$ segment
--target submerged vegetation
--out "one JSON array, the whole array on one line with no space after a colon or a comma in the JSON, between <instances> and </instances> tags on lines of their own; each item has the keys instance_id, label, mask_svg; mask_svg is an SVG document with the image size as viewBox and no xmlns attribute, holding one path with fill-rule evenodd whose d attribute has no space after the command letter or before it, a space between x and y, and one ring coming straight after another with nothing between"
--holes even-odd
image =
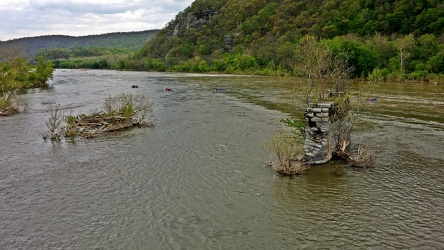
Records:
<instances>
[{"instance_id":1,"label":"submerged vegetation","mask_svg":"<svg viewBox=\"0 0 444 250\"><path fill-rule=\"evenodd\" d=\"M271 165L275 171L283 175L290 175L301 174L305 172L309 167L309 166L301 161L304 154L304 148L305 132L299 124L290 131L279 131L274 135L269 138L267 145L271 152L273 152L277 157L278 163L271 163ZM294 124L294 122L287 118L286 122L291 122L289 123Z\"/></svg>"},{"instance_id":2,"label":"submerged vegetation","mask_svg":"<svg viewBox=\"0 0 444 250\"><path fill-rule=\"evenodd\" d=\"M63 130L62 126L63 120L63 113L60 107L60 104L52 103L48 103L46 109L47 107L47 112L49 113L49 117L45 124L48 130L48 132L42 134L44 140L49 137L51 141L59 141Z\"/></svg>"},{"instance_id":3,"label":"submerged vegetation","mask_svg":"<svg viewBox=\"0 0 444 250\"><path fill-rule=\"evenodd\" d=\"M61 111L59 104L52 104L48 106L48 111L50 116L46 124L48 131L42 134L44 140L49 138L53 141L60 140L61 136L72 138L78 137L89 138L95 137L105 132L111 132L133 127L145 127L154 125L153 105L144 95L121 94L117 96L106 98L103 105L103 110L99 111L94 111L90 114L70 115L65 116Z\"/></svg>"}]
</instances>

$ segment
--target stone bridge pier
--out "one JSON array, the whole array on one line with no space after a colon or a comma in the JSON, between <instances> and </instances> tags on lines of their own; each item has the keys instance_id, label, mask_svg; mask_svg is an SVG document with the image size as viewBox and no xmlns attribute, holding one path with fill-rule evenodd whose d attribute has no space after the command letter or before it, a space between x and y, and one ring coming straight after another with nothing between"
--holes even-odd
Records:
<instances>
[{"instance_id":1,"label":"stone bridge pier","mask_svg":"<svg viewBox=\"0 0 444 250\"><path fill-rule=\"evenodd\" d=\"M304 146L304 155L303 160L309 164L321 164L330 161L335 151L343 145L344 140L347 146L350 142L350 133L351 125L349 115L345 116L345 118L340 116L337 103L333 102L325 102L323 103L310 104L306 109L304 114L305 120L308 124Z\"/></svg>"}]
</instances>

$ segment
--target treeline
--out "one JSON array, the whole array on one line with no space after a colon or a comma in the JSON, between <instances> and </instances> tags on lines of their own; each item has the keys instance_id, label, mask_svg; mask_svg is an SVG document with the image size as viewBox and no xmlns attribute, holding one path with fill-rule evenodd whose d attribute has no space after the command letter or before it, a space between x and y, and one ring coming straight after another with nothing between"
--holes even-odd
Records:
<instances>
[{"instance_id":1,"label":"treeline","mask_svg":"<svg viewBox=\"0 0 444 250\"><path fill-rule=\"evenodd\" d=\"M196 0L192 5L179 14L138 52L133 63L137 70L200 72L246 73L263 74L291 74L299 42L305 36L309 35L319 37L318 41L328 46L335 55L341 57L348 56L348 62L353 69L352 76L376 79L407 79L423 80L441 78L444 71L444 5L443 1L421 0L382 1L378 0L337 0L315 1L306 0L296 1L287 0L275 1L255 0L251 1L229 0L218 0L214 1Z\"/></svg>"},{"instance_id":2,"label":"treeline","mask_svg":"<svg viewBox=\"0 0 444 250\"><path fill-rule=\"evenodd\" d=\"M44 49L40 49L35 55L35 57L42 56L47 60L62 59L76 58L83 57L89 57L109 55L120 54L127 54L131 53L135 51L128 48L107 48L92 46L87 47L75 47L71 49L60 48Z\"/></svg>"},{"instance_id":3,"label":"treeline","mask_svg":"<svg viewBox=\"0 0 444 250\"><path fill-rule=\"evenodd\" d=\"M49 49L42 49L34 55L37 57L41 56L52 62L55 68L60 68L77 69L81 68L98 69L118 69L119 61L124 60L132 55L136 51L126 48L101 48L92 46L90 47L76 47L72 49L57 48Z\"/></svg>"},{"instance_id":4,"label":"treeline","mask_svg":"<svg viewBox=\"0 0 444 250\"><path fill-rule=\"evenodd\" d=\"M319 39L318 42L329 48L335 57L346 57L349 65L352 69L351 76L355 78L363 77L372 80L402 80L406 79L417 80L427 80L444 81L444 45L432 34L426 34L416 38L412 34L391 38L385 37L378 33L373 36L364 38L355 35L339 36L332 39ZM207 72L238 73L243 73L269 75L290 75L293 71L292 64L297 58L298 42L294 43L287 43L275 54L276 60L270 60L264 65L261 60L241 50L232 53L226 52L214 57L202 55L196 55L189 59L170 64L165 60L154 58L148 58L141 60L135 69L153 71Z\"/></svg>"},{"instance_id":5,"label":"treeline","mask_svg":"<svg viewBox=\"0 0 444 250\"><path fill-rule=\"evenodd\" d=\"M0 41L0 50L15 48L20 48L24 51L26 58L33 58L37 52L42 49L52 49L54 48L69 49L89 47L106 48L112 49L113 48L124 48L132 50L138 50L159 31L157 30L146 30L148 31L128 32L120 32L97 35L81 36L78 37L61 35L53 35L15 39L6 41Z\"/></svg>"},{"instance_id":6,"label":"treeline","mask_svg":"<svg viewBox=\"0 0 444 250\"><path fill-rule=\"evenodd\" d=\"M48 47L42 48L30 59L31 61L40 56L44 57L47 60L51 61L55 68L59 68L78 69L82 68L95 69L137 69L137 62L132 60L133 54L139 50L143 43L140 41L141 35L145 35L142 40L145 42L153 37L157 30L151 30L153 31L137 32L133 32L106 34L97 36L92 36L80 37L83 39L94 39L91 41L103 41L101 42L93 43L95 46L86 46L92 43L84 43L83 46L78 46ZM112 46L105 42L110 40L109 38L116 38L116 36L124 40L114 39ZM121 43L116 43L116 41L120 41Z\"/></svg>"}]
</instances>

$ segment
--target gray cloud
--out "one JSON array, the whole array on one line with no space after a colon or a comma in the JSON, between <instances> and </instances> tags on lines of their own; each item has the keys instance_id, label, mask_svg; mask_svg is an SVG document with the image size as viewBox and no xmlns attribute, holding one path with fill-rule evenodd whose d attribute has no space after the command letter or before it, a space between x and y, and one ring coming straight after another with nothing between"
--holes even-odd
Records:
<instances>
[{"instance_id":1,"label":"gray cloud","mask_svg":"<svg viewBox=\"0 0 444 250\"><path fill-rule=\"evenodd\" d=\"M12 3L0 2L0 40L7 40L16 38L56 34L78 36L113 32L136 31L151 29L159 29L164 27L164 25L174 18L177 13L183 10L191 4L194 0L16 0Z\"/></svg>"}]
</instances>

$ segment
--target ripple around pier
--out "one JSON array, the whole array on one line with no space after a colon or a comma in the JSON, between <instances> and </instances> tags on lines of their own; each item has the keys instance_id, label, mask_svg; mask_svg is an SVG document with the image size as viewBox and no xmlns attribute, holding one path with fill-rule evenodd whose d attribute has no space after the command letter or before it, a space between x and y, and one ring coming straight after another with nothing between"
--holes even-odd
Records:
<instances>
[{"instance_id":1,"label":"ripple around pier","mask_svg":"<svg viewBox=\"0 0 444 250\"><path fill-rule=\"evenodd\" d=\"M270 156L264 145L267 138L282 125L279 121L285 114L256 105L254 100L242 97L251 91L255 99L278 100L282 92L277 85L273 91L258 93L256 86L268 83L267 78L242 77L102 71L57 70L50 90L29 92L25 97L30 103L30 112L0 119L0 222L0 249L201 249L272 249L317 248L438 249L444 245L442 226L444 195L442 188L444 128L442 122L395 115L389 113L363 114L360 121L361 127L353 135L353 145L363 141L377 156L377 168L365 171L345 169L345 176L337 177L331 173L338 163L311 167L305 175L291 178L279 176L266 166ZM153 100L158 120L155 128L135 129L89 140L65 141L55 145L40 139L46 117L43 102L53 100L77 113L97 108L106 97L123 92L145 94ZM211 91L217 85L225 87L224 94ZM402 94L388 93L396 96L396 103L402 103ZM433 95L425 95L428 104L434 101ZM174 87L172 92L164 92L165 86ZM246 80L255 83L251 87ZM132 90L132 84L140 87Z\"/></svg>"}]
</instances>

